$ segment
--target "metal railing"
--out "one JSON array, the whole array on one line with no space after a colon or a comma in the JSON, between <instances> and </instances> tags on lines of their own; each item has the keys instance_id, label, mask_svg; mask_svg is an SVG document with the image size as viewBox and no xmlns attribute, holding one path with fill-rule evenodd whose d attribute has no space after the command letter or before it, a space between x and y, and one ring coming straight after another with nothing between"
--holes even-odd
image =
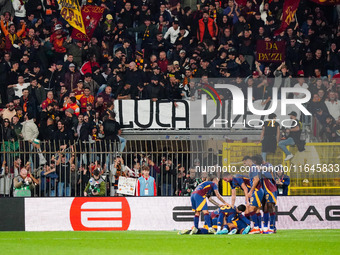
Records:
<instances>
[{"instance_id":1,"label":"metal railing","mask_svg":"<svg viewBox=\"0 0 340 255\"><path fill-rule=\"evenodd\" d=\"M290 178L291 182L290 182L288 194L291 195L340 195L340 143L307 143L303 152L299 152L296 146L287 147L295 157L289 161L284 161L285 155L278 147L276 152L267 155L267 161L275 165L283 164L286 173ZM261 154L261 144L253 143L224 143L223 150L224 166L233 165L237 166L237 171L239 171L239 166L242 165L242 158L246 155L251 155ZM225 194L230 195L231 191L229 186L224 182L223 189Z\"/></svg>"},{"instance_id":2,"label":"metal railing","mask_svg":"<svg viewBox=\"0 0 340 255\"><path fill-rule=\"evenodd\" d=\"M0 158L1 162L6 162L7 167L1 170L0 187L0 195L12 196L13 186L13 178L17 176L24 165L29 165L30 174L36 181L35 187L32 191L32 196L46 197L63 196L83 196L85 187L95 168L99 168L102 176L106 183L105 196L116 195L117 184L116 180L120 176L130 176L122 171L116 171L115 164L117 157L122 158L125 166L132 170L136 167L140 176L142 166L147 164L150 168L150 175L155 178L157 189L157 195L165 196L182 195L182 187L189 171L198 162L214 162L222 158L208 149L209 142L205 141L173 140L158 141L134 140L128 140L124 151L120 153L120 144L113 141L99 140L93 143L79 141L67 144L51 141L42 142L38 145L22 141L12 142L8 141L2 142ZM58 163L60 155L65 155L65 160ZM167 165L171 166L169 170L165 169Z\"/></svg>"},{"instance_id":3,"label":"metal railing","mask_svg":"<svg viewBox=\"0 0 340 255\"><path fill-rule=\"evenodd\" d=\"M29 165L30 173L37 182L32 192L32 196L44 197L65 196L83 196L85 188L95 168L99 168L106 185L105 196L117 195L117 180L120 175L125 176L124 171L115 171L115 160L119 157L124 160L124 165L137 172L134 178L140 174L142 165L150 166L150 175L155 178L158 196L188 196L197 184L208 176L216 175L222 177L222 172L210 170L208 166L225 166L232 165L239 171L244 155L250 155L261 154L261 145L254 143L245 143L239 142L227 143L223 141L205 140L128 140L124 151L120 153L120 144L110 141L101 140L93 143L79 141L67 144L63 150L64 144L53 141L43 142L38 145L27 142L1 142L1 162L6 161L7 167L1 170L0 177L0 196L12 196L13 188L13 178L18 175L21 168L25 165ZM292 180L289 189L289 195L340 195L340 172L331 171L330 167L340 163L340 143L307 143L305 152L298 152L295 146L288 149L296 156L290 161L285 163L283 152L278 148L275 154L268 154L266 159L274 165L282 164L290 168L288 174ZM220 191L223 195L231 195L230 188L225 182L221 180ZM65 157L65 161L61 161L60 165L56 166L60 156L60 150ZM191 171L191 178L196 181L187 183ZM319 163L322 171L318 172ZM72 165L67 164L72 159ZM324 164L328 167L323 169Z\"/></svg>"}]
</instances>

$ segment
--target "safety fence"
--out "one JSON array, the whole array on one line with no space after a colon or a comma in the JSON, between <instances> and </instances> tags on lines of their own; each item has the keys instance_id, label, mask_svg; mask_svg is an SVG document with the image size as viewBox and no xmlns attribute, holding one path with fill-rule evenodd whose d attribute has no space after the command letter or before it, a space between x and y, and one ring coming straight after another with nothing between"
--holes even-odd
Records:
<instances>
[{"instance_id":1,"label":"safety fence","mask_svg":"<svg viewBox=\"0 0 340 255\"><path fill-rule=\"evenodd\" d=\"M91 143L82 141L63 143L54 141L37 143L23 142L2 142L0 158L3 166L0 173L0 196L13 196L13 178L18 176L21 168L26 165L35 184L31 194L38 197L61 196L84 196L84 190L95 169L99 169L105 184L105 196L118 196L118 182L120 175L136 179L140 176L142 166L147 164L150 168L150 175L155 179L157 196L189 196L193 189L205 178L213 175L222 176L223 171L215 171L219 168L209 168L213 166L224 166L238 173L247 174L241 172L242 158L247 155L261 154L261 144L207 140L181 140L127 140L125 149L121 153L121 147L119 143L102 140ZM292 160L285 162L283 152L278 148L274 154L268 154L267 161L275 165L281 164L289 169L286 173L291 179L289 190L289 195L340 195L340 175L338 170L340 159L340 143L311 143L306 145L306 151L298 152L295 146L288 149L295 155ZM220 191L223 195L231 195L230 185L221 180ZM118 158L121 164L116 164Z\"/></svg>"},{"instance_id":2,"label":"safety fence","mask_svg":"<svg viewBox=\"0 0 340 255\"><path fill-rule=\"evenodd\" d=\"M184 184L190 173L190 168L194 168L194 164L210 164L222 157L210 150L208 141L170 140L161 141L127 140L124 151L121 151L121 144L103 139L92 143L83 141L69 142L45 141L38 144L25 141L14 142L8 141L2 143L0 158L2 165L0 177L0 196L13 196L13 179L20 174L20 169L24 166L29 169L29 175L35 184L31 196L47 197L52 196L84 196L84 190L93 174L95 169L99 169L106 186L105 196L117 196L119 176L137 179L140 175L142 166L147 165L150 169L150 175L155 178L156 188L155 192L158 196L189 195L200 181L201 177L206 177L207 173L198 176L192 169L193 179L198 181L189 187Z\"/></svg>"},{"instance_id":3,"label":"safety fence","mask_svg":"<svg viewBox=\"0 0 340 255\"><path fill-rule=\"evenodd\" d=\"M291 195L340 195L340 143L307 143L304 151L299 152L296 146L287 147L294 156L290 161L284 161L286 156L279 148L273 153L267 155L267 161L276 166L282 164L284 172L290 178L290 182L288 194ZM223 162L224 166L235 166L236 170L236 173L242 173L240 167L243 164L242 159L245 155L251 155L261 154L261 143L223 143L223 158L225 159ZM230 195L230 187L225 183L222 190L228 195Z\"/></svg>"}]
</instances>

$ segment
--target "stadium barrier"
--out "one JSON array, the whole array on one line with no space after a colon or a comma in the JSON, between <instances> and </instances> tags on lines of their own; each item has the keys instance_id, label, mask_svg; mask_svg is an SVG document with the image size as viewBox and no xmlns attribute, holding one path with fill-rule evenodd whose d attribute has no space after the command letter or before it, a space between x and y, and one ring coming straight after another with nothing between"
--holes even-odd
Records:
<instances>
[{"instance_id":1,"label":"stadium barrier","mask_svg":"<svg viewBox=\"0 0 340 255\"><path fill-rule=\"evenodd\" d=\"M179 175L180 170L184 168L187 174L191 168L195 169L197 178L213 175L221 176L222 172L215 172L203 167L216 165L228 167L233 165L238 173L242 164L242 158L246 155L261 154L261 144L251 143L229 142L206 140L189 140L179 139L177 140L127 140L125 151L121 152L118 144L104 141L99 141L92 143L77 141L68 144L65 153L68 160L73 153L75 157L74 163L77 171L72 172L59 167L56 172L61 177L61 171L67 172L71 181L71 196L82 196L86 183L79 183L80 174L78 170L81 166L93 164L97 161L101 164L103 177L107 182L106 196L109 196L112 185L112 167L117 156L121 156L124 160L126 166L133 168L134 161L138 161L141 165L146 164L149 159L157 166L164 165L167 159L172 160L173 175L167 175L162 167L157 172L153 167L150 174L155 177L157 188L157 195L180 195L186 175ZM289 148L295 156L290 162L284 162L284 153L278 148L275 154L268 154L267 160L274 165L282 164L291 170L285 174L290 175L291 183L289 191L289 195L340 195L340 173L334 169L330 169L339 163L340 151L340 143L307 143L305 152L298 152L296 147ZM0 156L1 161L5 160L9 168L9 173L11 181L16 174L14 168L14 161L20 157L23 165L30 161L32 175L40 181L33 191L33 196L45 197L50 196L58 196L57 181L61 181L60 177L55 179L42 178L42 174L46 169L45 165L53 165L58 157L58 151L62 144L54 141L40 143L40 149L27 142L5 142L1 143L2 152ZM223 180L220 191L223 195L227 196L231 194L230 188ZM0 181L0 195L12 190L5 182ZM172 189L164 189L167 184ZM318 168L320 163L321 173ZM73 144L73 150L69 149ZM65 196L67 194L59 194Z\"/></svg>"},{"instance_id":2,"label":"stadium barrier","mask_svg":"<svg viewBox=\"0 0 340 255\"><path fill-rule=\"evenodd\" d=\"M102 140L93 143L78 141L70 141L66 144L67 148L63 152L66 156L66 163L74 154L74 163L76 167L76 171L72 172L65 168L57 167L55 172L57 176L43 176L47 170L46 165L53 167L57 161L62 147L65 143L54 141L41 141L38 147L25 141L14 142L6 141L1 144L2 150L0 156L1 163L5 160L9 167L8 172L11 180L18 174L18 170L14 169L15 161L21 160L21 166L29 162L31 173L39 182L33 191L32 196L46 197L51 196L58 196L58 182L63 182L66 189L66 178L71 179L71 196L82 196L86 183L78 183L80 178L80 168L90 166L90 171L92 171L96 162L101 165L102 172L102 176L107 182L106 196L110 196L110 190L113 184L113 175L112 171L116 157L120 157L124 159L124 164L132 169L136 160L142 165L150 163L149 159L160 169L152 168L150 174L155 177L158 195L167 196L174 195L176 190L180 190L186 175L179 178L177 174L182 167L188 173L189 169L194 166L195 162L201 162L201 164L212 164L217 162L221 162L221 153L217 150L222 147L222 142L212 144L210 141L198 140L127 140L125 149L122 153L120 150L120 144L113 142ZM0 195L12 191L12 188L4 182L3 186L0 181ZM165 174L164 166L168 159L171 159L172 175ZM171 190L163 189L164 185L171 185ZM60 176L64 176L65 180L61 180ZM67 196L64 192L61 196ZM115 177L119 177L118 173ZM179 195L179 191L175 194Z\"/></svg>"},{"instance_id":3,"label":"stadium barrier","mask_svg":"<svg viewBox=\"0 0 340 255\"><path fill-rule=\"evenodd\" d=\"M267 161L275 165L282 164L287 171L286 174L290 176L291 182L289 186L289 195L340 195L340 171L339 167L340 163L340 143L307 143L303 152L299 152L296 146L287 147L293 153L294 157L289 162L284 161L285 156L281 149L278 148L275 153L269 154L267 156ZM246 155L252 155L261 154L261 143L223 143L223 164L225 167L232 166L236 166L237 172L239 173L239 168L242 164L242 158ZM223 195L231 195L231 188L227 183L223 182Z\"/></svg>"},{"instance_id":4,"label":"stadium barrier","mask_svg":"<svg viewBox=\"0 0 340 255\"><path fill-rule=\"evenodd\" d=\"M42 231L93 231L136 230L178 230L192 228L194 214L191 209L190 198L143 197L139 198L129 197L121 197L89 198L80 197L76 198L36 198L0 199L1 208L9 208L13 210L3 210L2 219L0 225L0 231L9 230ZM340 196L291 196L291 197L278 197L277 229L340 229ZM243 197L237 197L236 204L243 203ZM209 210L215 209L209 202ZM205 219L201 217L200 227ZM229 197L224 198L229 201Z\"/></svg>"}]
</instances>

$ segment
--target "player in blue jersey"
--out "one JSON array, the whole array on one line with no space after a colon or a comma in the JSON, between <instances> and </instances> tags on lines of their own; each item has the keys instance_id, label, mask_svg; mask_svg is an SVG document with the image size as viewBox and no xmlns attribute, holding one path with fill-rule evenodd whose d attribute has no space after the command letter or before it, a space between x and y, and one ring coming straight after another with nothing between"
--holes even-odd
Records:
<instances>
[{"instance_id":1,"label":"player in blue jersey","mask_svg":"<svg viewBox=\"0 0 340 255\"><path fill-rule=\"evenodd\" d=\"M277 203L277 190L275 178L274 173L274 168L272 164L263 161L262 164L261 168L262 172L261 181L264 192L264 196L262 201L263 205L263 234L272 234L276 232L275 223L276 217L275 206ZM268 222L270 222L270 226L268 229Z\"/></svg>"},{"instance_id":2,"label":"player in blue jersey","mask_svg":"<svg viewBox=\"0 0 340 255\"><path fill-rule=\"evenodd\" d=\"M191 194L191 198L192 210L195 211L194 226L190 233L191 235L198 233L198 227L200 212L202 211L204 215L205 223L207 224L209 233L213 233L217 232L212 228L211 218L208 211L207 201L206 199L213 191L216 196L224 205L220 205L211 198L209 196L209 201L215 205L219 207L224 206L231 206L226 203L218 191L218 185L219 179L216 177L212 177L211 181L207 181L200 184L196 187L195 191Z\"/></svg>"},{"instance_id":3,"label":"player in blue jersey","mask_svg":"<svg viewBox=\"0 0 340 255\"><path fill-rule=\"evenodd\" d=\"M250 222L242 213L246 209L245 205L240 205L237 207L223 206L217 209L210 213L210 216L212 220L212 228L219 230L215 233L219 235L224 234L234 234L238 233L247 234L250 229ZM209 234L208 229L209 229L207 225L204 225L203 228L199 228L196 234ZM187 229L177 233L180 235L188 234L192 231Z\"/></svg>"},{"instance_id":4,"label":"player in blue jersey","mask_svg":"<svg viewBox=\"0 0 340 255\"><path fill-rule=\"evenodd\" d=\"M210 213L210 216L212 220L212 229L213 227L216 231L217 229L217 223L219 214L218 213L218 209ZM205 224L202 228L198 228L198 230L196 234L210 234L208 225ZM191 233L191 229L186 229L178 232L179 236L180 235L190 234Z\"/></svg>"},{"instance_id":5,"label":"player in blue jersey","mask_svg":"<svg viewBox=\"0 0 340 255\"><path fill-rule=\"evenodd\" d=\"M261 216L260 209L262 204L261 202L264 194L260 180L261 177L260 172L260 167L263 160L257 157L244 156L243 160L244 166L246 166L249 171L249 177L251 188L248 193L248 197L250 200L250 204L249 215L254 224L254 228L248 234L261 234Z\"/></svg>"},{"instance_id":6,"label":"player in blue jersey","mask_svg":"<svg viewBox=\"0 0 340 255\"><path fill-rule=\"evenodd\" d=\"M249 178L248 176L241 175L239 174L233 175L230 173L225 173L223 177L223 180L229 183L231 187L232 191L231 204L233 206L235 205L236 197L236 188L240 188L244 191L245 201L247 209L245 213L247 214L248 213L249 203L248 193L251 188Z\"/></svg>"},{"instance_id":7,"label":"player in blue jersey","mask_svg":"<svg viewBox=\"0 0 340 255\"><path fill-rule=\"evenodd\" d=\"M242 204L237 207L224 206L218 209L218 213L219 215L217 223L217 230L216 234L218 235L223 234L227 234L229 231L229 234L235 234L239 231L239 227L242 233L245 229L245 234L249 232L250 227L245 226L243 225L247 223L241 224L240 222L240 226L238 226L236 222L240 217L245 218L246 217L241 214L246 210L246 206ZM248 226L250 224L249 220L244 221L248 222Z\"/></svg>"},{"instance_id":8,"label":"player in blue jersey","mask_svg":"<svg viewBox=\"0 0 340 255\"><path fill-rule=\"evenodd\" d=\"M250 220L241 213L237 213L233 218L229 217L227 221L227 224L230 230L229 234L230 233L235 234L248 234L250 230Z\"/></svg>"}]
</instances>

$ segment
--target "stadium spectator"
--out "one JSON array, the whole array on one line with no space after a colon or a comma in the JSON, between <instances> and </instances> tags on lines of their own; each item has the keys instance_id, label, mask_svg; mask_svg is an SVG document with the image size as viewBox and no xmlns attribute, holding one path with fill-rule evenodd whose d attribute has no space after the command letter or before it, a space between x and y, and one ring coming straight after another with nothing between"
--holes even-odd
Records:
<instances>
[{"instance_id":1,"label":"stadium spectator","mask_svg":"<svg viewBox=\"0 0 340 255\"><path fill-rule=\"evenodd\" d=\"M82 166L81 164L78 170L79 177L78 184L79 195L82 196L84 195L83 192L88 183L89 179L91 178L91 174L89 170L84 163Z\"/></svg>"},{"instance_id":2,"label":"stadium spectator","mask_svg":"<svg viewBox=\"0 0 340 255\"><path fill-rule=\"evenodd\" d=\"M91 95L96 95L99 89L99 86L97 82L92 79L92 75L90 73L86 73L88 74L85 74L84 79L84 88L89 88L90 90Z\"/></svg>"},{"instance_id":3,"label":"stadium spectator","mask_svg":"<svg viewBox=\"0 0 340 255\"><path fill-rule=\"evenodd\" d=\"M11 188L13 181L13 173L12 175L9 171L9 168L6 161L3 161L0 174L0 197L9 197L10 195Z\"/></svg>"},{"instance_id":4,"label":"stadium spectator","mask_svg":"<svg viewBox=\"0 0 340 255\"><path fill-rule=\"evenodd\" d=\"M75 89L77 84L81 78L81 73L77 70L75 68L75 64L71 63L69 66L69 70L65 73L64 85L68 91L72 92L74 88Z\"/></svg>"},{"instance_id":5,"label":"stadium spectator","mask_svg":"<svg viewBox=\"0 0 340 255\"><path fill-rule=\"evenodd\" d=\"M12 102L7 105L7 108L3 109L0 113L1 118L4 119L10 119L10 120L16 115L16 111L14 107L14 105Z\"/></svg>"},{"instance_id":6,"label":"stadium spectator","mask_svg":"<svg viewBox=\"0 0 340 255\"><path fill-rule=\"evenodd\" d=\"M118 196L117 189L118 191L118 185L119 177L123 175L125 175L126 169L125 170L124 160L119 156L118 155L114 161L114 163L110 168L110 179L111 183L110 190L110 196Z\"/></svg>"},{"instance_id":7,"label":"stadium spectator","mask_svg":"<svg viewBox=\"0 0 340 255\"><path fill-rule=\"evenodd\" d=\"M84 196L105 196L106 187L106 183L101 174L99 169L95 169L93 172L93 177L91 177L84 191Z\"/></svg>"},{"instance_id":8,"label":"stadium spectator","mask_svg":"<svg viewBox=\"0 0 340 255\"><path fill-rule=\"evenodd\" d=\"M281 170L277 172L276 184L279 196L288 196L288 188L290 184L290 177L284 173L283 169L281 169Z\"/></svg>"},{"instance_id":9,"label":"stadium spectator","mask_svg":"<svg viewBox=\"0 0 340 255\"><path fill-rule=\"evenodd\" d=\"M59 155L58 159L56 163L56 171L58 175L58 197L65 196L70 196L71 194L71 185L70 187L71 181L70 179L71 175L71 166L73 163L75 158L73 153L68 161L67 162L66 155L63 149Z\"/></svg>"},{"instance_id":10,"label":"stadium spectator","mask_svg":"<svg viewBox=\"0 0 340 255\"><path fill-rule=\"evenodd\" d=\"M155 179L151 176L149 175L150 171L150 168L147 166L143 166L142 169L142 176L139 178L138 179L136 189L136 196L157 196L157 191Z\"/></svg>"},{"instance_id":11,"label":"stadium spectator","mask_svg":"<svg viewBox=\"0 0 340 255\"><path fill-rule=\"evenodd\" d=\"M174 186L176 182L176 169L171 157L170 156L162 162L160 167L161 175L162 191L161 195L164 196L173 196L174 194Z\"/></svg>"},{"instance_id":12,"label":"stadium spectator","mask_svg":"<svg viewBox=\"0 0 340 255\"><path fill-rule=\"evenodd\" d=\"M9 142L9 141L13 142L15 138L15 134L13 129L11 128L9 119L5 118L4 120L3 118L3 124L1 130L1 140L5 142Z\"/></svg>"},{"instance_id":13,"label":"stadium spectator","mask_svg":"<svg viewBox=\"0 0 340 255\"><path fill-rule=\"evenodd\" d=\"M285 161L289 160L295 156L290 152L289 152L286 146L291 145L297 145L299 151L303 151L304 149L304 142L300 140L302 129L302 124L297 118L297 114L294 110L292 112L287 115L289 115L291 119L295 121L297 125L294 127L290 129L286 129L286 132L288 135L286 139L282 140L278 143L278 145L283 152L284 152L286 156Z\"/></svg>"},{"instance_id":14,"label":"stadium spectator","mask_svg":"<svg viewBox=\"0 0 340 255\"><path fill-rule=\"evenodd\" d=\"M261 134L260 140L262 143L262 158L266 163L266 159L267 153L275 153L278 144L280 140L280 124L276 122L276 115L277 114L273 113L268 116L269 121L266 121L263 126Z\"/></svg>"},{"instance_id":15,"label":"stadium spectator","mask_svg":"<svg viewBox=\"0 0 340 255\"><path fill-rule=\"evenodd\" d=\"M38 137L39 133L39 132L38 128L33 119L30 115L29 113L26 113L24 117L25 121L22 124L22 130L21 135L24 141L28 141L31 142Z\"/></svg>"},{"instance_id":16,"label":"stadium spectator","mask_svg":"<svg viewBox=\"0 0 340 255\"><path fill-rule=\"evenodd\" d=\"M325 104L327 108L330 115L336 120L339 118L340 114L340 103L337 99L336 95L338 94L334 93L336 92L330 91L328 95L328 100L325 101Z\"/></svg>"},{"instance_id":17,"label":"stadium spectator","mask_svg":"<svg viewBox=\"0 0 340 255\"><path fill-rule=\"evenodd\" d=\"M196 169L194 168L190 168L189 170L189 174L188 174L186 179L185 179L182 187L181 196L190 196L191 194L195 189L202 181L201 179L197 178L196 177Z\"/></svg>"},{"instance_id":18,"label":"stadium spectator","mask_svg":"<svg viewBox=\"0 0 340 255\"><path fill-rule=\"evenodd\" d=\"M31 197L31 191L34 187L34 185L32 179L28 173L27 169L26 168L22 168L20 171L20 174L16 177L14 178L13 183L13 189L14 187L13 196L16 197Z\"/></svg>"},{"instance_id":19,"label":"stadium spectator","mask_svg":"<svg viewBox=\"0 0 340 255\"><path fill-rule=\"evenodd\" d=\"M328 115L325 120L325 123L320 131L320 137L326 136L324 137L326 138L321 140L325 140L329 142L335 142L336 140L336 133L337 127L336 122L332 116L330 115Z\"/></svg>"}]
</instances>

